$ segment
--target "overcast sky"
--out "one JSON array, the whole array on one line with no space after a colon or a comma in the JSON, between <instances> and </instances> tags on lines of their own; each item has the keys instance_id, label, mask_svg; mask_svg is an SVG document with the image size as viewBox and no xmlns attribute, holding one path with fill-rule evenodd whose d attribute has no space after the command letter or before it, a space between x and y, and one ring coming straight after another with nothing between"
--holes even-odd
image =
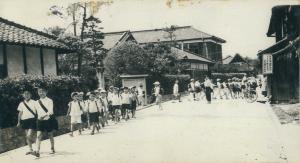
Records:
<instances>
[{"instance_id":1,"label":"overcast sky","mask_svg":"<svg viewBox=\"0 0 300 163\"><path fill-rule=\"evenodd\" d=\"M125 30L135 30L161 28L171 25L176 25L183 26L190 25L200 30L215 36L223 38L227 41L223 46L223 57L239 53L243 56L256 57L257 51L266 48L275 42L274 38L267 38L266 34L268 27L271 14L271 7L284 4L299 4L299 0L111 0L114 2L110 5L101 7L100 11L95 15L103 21L102 26L105 32ZM47 15L50 7L56 5L65 7L72 2L77 2L80 0L0 0L0 17L40 30L47 27L56 26L67 27L70 23L70 21ZM171 2L171 5L167 5L167 2Z\"/></svg>"}]
</instances>

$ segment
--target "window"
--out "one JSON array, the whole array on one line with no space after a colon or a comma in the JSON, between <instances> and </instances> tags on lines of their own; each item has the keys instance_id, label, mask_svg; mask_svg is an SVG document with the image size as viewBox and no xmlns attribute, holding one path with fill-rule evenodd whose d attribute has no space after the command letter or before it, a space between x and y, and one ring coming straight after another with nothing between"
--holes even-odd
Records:
<instances>
[{"instance_id":1,"label":"window","mask_svg":"<svg viewBox=\"0 0 300 163\"><path fill-rule=\"evenodd\" d=\"M0 79L6 77L6 71L4 63L4 52L3 54L4 50L4 45L0 45Z\"/></svg>"}]
</instances>

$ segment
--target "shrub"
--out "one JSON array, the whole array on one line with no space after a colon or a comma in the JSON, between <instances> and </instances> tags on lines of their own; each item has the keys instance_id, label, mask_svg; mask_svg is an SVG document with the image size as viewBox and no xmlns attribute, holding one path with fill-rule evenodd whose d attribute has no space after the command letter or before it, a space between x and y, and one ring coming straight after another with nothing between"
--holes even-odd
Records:
<instances>
[{"instance_id":1,"label":"shrub","mask_svg":"<svg viewBox=\"0 0 300 163\"><path fill-rule=\"evenodd\" d=\"M12 78L7 78L3 80L0 80L0 128L4 128L14 126L17 122L17 108L19 103L23 100L21 94L24 90L28 90L32 93L32 97L34 100L38 99L36 87L40 85L44 85L48 90L48 96L53 100L54 104L54 109L55 115L62 115L66 114L67 110L67 105L70 100L70 96L71 92L76 91L82 91L86 92L93 89L97 88L97 80L93 79L84 79L79 77L69 76L27 76L20 76Z\"/></svg>"}]
</instances>

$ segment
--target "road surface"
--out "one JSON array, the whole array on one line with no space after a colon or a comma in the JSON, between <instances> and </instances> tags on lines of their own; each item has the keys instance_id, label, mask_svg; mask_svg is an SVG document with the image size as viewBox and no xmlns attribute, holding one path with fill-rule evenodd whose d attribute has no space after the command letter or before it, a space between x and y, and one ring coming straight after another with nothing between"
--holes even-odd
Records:
<instances>
[{"instance_id":1,"label":"road surface","mask_svg":"<svg viewBox=\"0 0 300 163\"><path fill-rule=\"evenodd\" d=\"M137 113L137 118L126 122L122 122L116 125L112 123L98 134L94 135L89 135L89 130L79 137L76 132L74 138L66 134L55 138L56 148L57 153L53 155L49 155L50 149L49 140L42 142L41 153L41 157L37 159L33 156L29 155L24 155L28 148L24 147L1 154L0 159L0 163L25 162L54 163L73 163L94 162L117 163L121 162L140 163L154 163L158 162L162 163L217 162L300 162L300 130L299 125L280 125L275 115L269 105L257 103L249 104L242 100L230 100L214 101L210 105L203 101L187 101L186 99L181 103L177 103L167 102L163 104L164 110L158 110L156 106L145 109Z\"/></svg>"}]
</instances>

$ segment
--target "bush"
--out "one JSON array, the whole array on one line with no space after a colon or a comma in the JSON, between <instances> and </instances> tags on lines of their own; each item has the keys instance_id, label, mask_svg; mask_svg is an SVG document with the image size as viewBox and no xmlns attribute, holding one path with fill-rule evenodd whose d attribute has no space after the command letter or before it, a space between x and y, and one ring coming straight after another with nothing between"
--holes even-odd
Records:
<instances>
[{"instance_id":1,"label":"bush","mask_svg":"<svg viewBox=\"0 0 300 163\"><path fill-rule=\"evenodd\" d=\"M97 80L93 79L85 79L77 77L69 76L30 76L26 75L12 78L7 78L3 80L0 80L0 128L4 128L9 127L16 125L17 121L17 109L18 105L23 99L21 94L24 90L28 90L32 93L32 97L34 100L38 99L36 87L40 85L44 85L48 90L48 96L53 100L54 104L54 109L55 115L65 115L67 111L67 105L70 100L70 96L71 92L76 91L82 91L86 92L95 89L97 86Z\"/></svg>"},{"instance_id":2,"label":"bush","mask_svg":"<svg viewBox=\"0 0 300 163\"><path fill-rule=\"evenodd\" d=\"M150 95L152 88L153 90L153 84L155 81L159 81L164 91L164 94L173 94L173 87L176 79L179 80L179 91L182 92L187 91L188 87L188 83L190 82L190 75L165 75L161 76L151 76L146 80L147 82L147 91Z\"/></svg>"}]
</instances>

